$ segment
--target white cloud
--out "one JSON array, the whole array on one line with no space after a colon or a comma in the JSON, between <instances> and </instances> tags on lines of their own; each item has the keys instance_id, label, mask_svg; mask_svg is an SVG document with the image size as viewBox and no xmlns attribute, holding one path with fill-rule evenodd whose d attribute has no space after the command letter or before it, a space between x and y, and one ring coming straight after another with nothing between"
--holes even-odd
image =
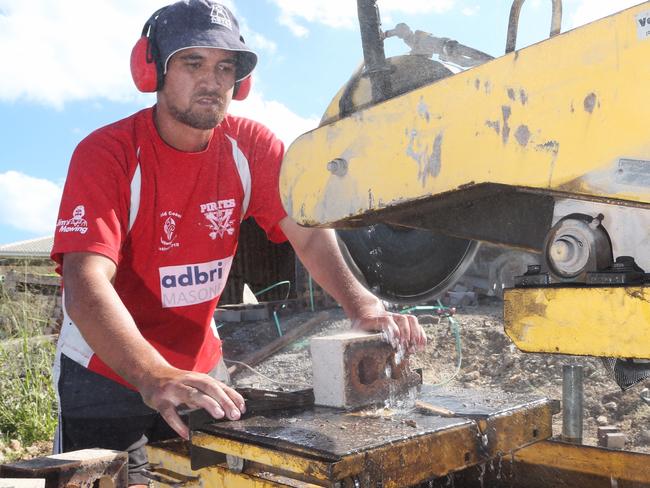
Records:
<instances>
[{"instance_id":1,"label":"white cloud","mask_svg":"<svg viewBox=\"0 0 650 488\"><path fill-rule=\"evenodd\" d=\"M103 99L111 101L142 101L143 105L150 103L150 98L139 94L132 84L129 66L130 53L148 17L166 2L162 0L46 0L0 0L0 51L2 55L0 66L0 102L28 101L61 109L66 102L93 99ZM257 49L273 52L276 48L273 42L247 28L246 22L242 20L242 31ZM233 7L232 0L223 0L226 5Z\"/></svg>"},{"instance_id":2,"label":"white cloud","mask_svg":"<svg viewBox=\"0 0 650 488\"><path fill-rule=\"evenodd\" d=\"M640 0L619 0L615 1L609 0L579 0L578 4L574 13L571 18L571 28L577 27L620 11L640 3Z\"/></svg>"},{"instance_id":3,"label":"white cloud","mask_svg":"<svg viewBox=\"0 0 650 488\"><path fill-rule=\"evenodd\" d=\"M160 4L160 0L143 0L136 2L124 0L73 0L59 1L35 0L28 2L21 0L0 0L0 10L4 11L0 19L0 50L3 54L3 61L0 65L0 101L27 100L60 108L68 101L102 97L115 101L132 99L136 96L130 79L128 62L131 48L137 39L144 22Z\"/></svg>"},{"instance_id":4,"label":"white cloud","mask_svg":"<svg viewBox=\"0 0 650 488\"><path fill-rule=\"evenodd\" d=\"M279 22L288 27L297 37L304 37L309 33L305 23L318 23L335 28L352 28L358 24L356 2L349 0L272 0L280 10ZM379 6L383 19L395 13L412 14L443 13L452 9L457 0L379 0Z\"/></svg>"},{"instance_id":5,"label":"white cloud","mask_svg":"<svg viewBox=\"0 0 650 488\"><path fill-rule=\"evenodd\" d=\"M242 102L232 102L230 106L229 112L239 116L250 118L260 122L269 127L287 146L300 135L317 127L320 118L304 118L296 114L280 102L264 100L262 94L257 91L253 90L247 99Z\"/></svg>"},{"instance_id":6,"label":"white cloud","mask_svg":"<svg viewBox=\"0 0 650 488\"><path fill-rule=\"evenodd\" d=\"M251 35L246 37L246 44L256 51L264 51L274 55L277 51L277 44L273 41L258 33L254 33Z\"/></svg>"},{"instance_id":7,"label":"white cloud","mask_svg":"<svg viewBox=\"0 0 650 488\"><path fill-rule=\"evenodd\" d=\"M480 10L480 6L479 5L476 5L472 6L464 7L461 11L462 14L466 16L473 16L477 14Z\"/></svg>"},{"instance_id":8,"label":"white cloud","mask_svg":"<svg viewBox=\"0 0 650 488\"><path fill-rule=\"evenodd\" d=\"M62 191L62 187L46 179L35 178L16 171L0 172L0 193L3 197L0 201L0 223L24 231L32 232L37 235L53 234Z\"/></svg>"},{"instance_id":9,"label":"white cloud","mask_svg":"<svg viewBox=\"0 0 650 488\"><path fill-rule=\"evenodd\" d=\"M451 10L456 5L456 0L410 0L406 1L402 0L379 0L379 5L381 12L394 13L419 14L436 13L440 14Z\"/></svg>"},{"instance_id":10,"label":"white cloud","mask_svg":"<svg viewBox=\"0 0 650 488\"><path fill-rule=\"evenodd\" d=\"M310 31L308 29L297 22L295 17L300 15L297 15L292 12L284 12L279 16L279 21L281 25L285 25L296 37L306 37Z\"/></svg>"}]
</instances>

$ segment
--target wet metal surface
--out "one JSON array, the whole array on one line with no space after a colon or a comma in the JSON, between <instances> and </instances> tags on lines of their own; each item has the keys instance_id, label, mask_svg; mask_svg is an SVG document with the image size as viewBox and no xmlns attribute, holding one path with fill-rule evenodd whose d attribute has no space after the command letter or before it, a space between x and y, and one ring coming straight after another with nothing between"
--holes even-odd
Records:
<instances>
[{"instance_id":1,"label":"wet metal surface","mask_svg":"<svg viewBox=\"0 0 650 488\"><path fill-rule=\"evenodd\" d=\"M273 412L234 422L216 422L204 427L202 431L226 438L293 453L315 457L333 462L347 456L388 446L394 443L434 435L458 428L476 429L475 421L462 417L466 415L471 417L482 416L504 418L519 411L548 407L549 400L469 390L443 390L424 385L417 398L422 401L448 409L456 413L457 417L447 418L428 414L414 408L414 397L407 406L350 412L335 409L318 407L305 410ZM550 426L550 413L547 420ZM527 442L535 440L531 437Z\"/></svg>"}]
</instances>

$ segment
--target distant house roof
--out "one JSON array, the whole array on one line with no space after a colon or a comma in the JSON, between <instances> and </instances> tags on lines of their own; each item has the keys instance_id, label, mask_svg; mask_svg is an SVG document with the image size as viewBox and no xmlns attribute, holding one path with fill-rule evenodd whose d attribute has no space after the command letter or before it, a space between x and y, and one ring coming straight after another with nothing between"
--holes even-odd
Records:
<instances>
[{"instance_id":1,"label":"distant house roof","mask_svg":"<svg viewBox=\"0 0 650 488\"><path fill-rule=\"evenodd\" d=\"M49 258L53 243L53 236L49 236L2 245L0 245L0 258Z\"/></svg>"}]
</instances>

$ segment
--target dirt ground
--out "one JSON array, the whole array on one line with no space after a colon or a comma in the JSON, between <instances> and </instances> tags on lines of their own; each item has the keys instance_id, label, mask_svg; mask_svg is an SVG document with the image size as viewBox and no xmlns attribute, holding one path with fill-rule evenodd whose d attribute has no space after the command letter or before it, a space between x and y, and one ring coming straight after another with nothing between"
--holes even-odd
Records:
<instances>
[{"instance_id":1,"label":"dirt ground","mask_svg":"<svg viewBox=\"0 0 650 488\"><path fill-rule=\"evenodd\" d=\"M416 354L412 361L413 366L423 368L424 383L435 384L449 381L448 386L523 393L536 397L543 396L560 400L562 393L562 367L566 364L582 364L584 368L584 444L595 445L597 427L604 424L617 426L627 437L626 449L636 451L650 453L650 408L640 397L640 391L650 386L650 380L623 393L598 359L566 356L522 353L515 348L503 331L501 302L494 301L457 310L454 319L460 327L462 346L462 366L455 378L456 362L455 340L447 318L437 323L421 318L429 341L426 351ZM264 377L246 370L233 376L237 385L273 389L295 389L311 386L311 361L308 348L309 337L304 337L255 367ZM266 322L223 326L221 333L225 341L224 350L226 358L239 358L244 352L274 339L278 334L275 325ZM349 327L349 322L340 310L332 309L329 318L313 335L327 335ZM281 326L286 329L305 320L314 314L307 313L281 320ZM554 435L560 435L562 426L561 414L554 417Z\"/></svg>"}]
</instances>

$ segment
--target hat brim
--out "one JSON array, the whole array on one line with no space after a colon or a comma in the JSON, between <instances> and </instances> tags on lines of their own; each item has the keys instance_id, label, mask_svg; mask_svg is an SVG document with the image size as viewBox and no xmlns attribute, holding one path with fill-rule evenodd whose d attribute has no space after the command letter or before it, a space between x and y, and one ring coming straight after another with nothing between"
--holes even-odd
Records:
<instances>
[{"instance_id":1,"label":"hat brim","mask_svg":"<svg viewBox=\"0 0 650 488\"><path fill-rule=\"evenodd\" d=\"M215 48L238 53L236 77L236 81L240 81L251 75L257 63L257 55L252 51L242 42L231 35L227 35L223 32L217 31L193 30L195 31L186 31L177 37L175 45L166 46L169 54L164 61L164 73L167 73L167 69L168 63L172 56L182 50L193 48Z\"/></svg>"}]
</instances>

